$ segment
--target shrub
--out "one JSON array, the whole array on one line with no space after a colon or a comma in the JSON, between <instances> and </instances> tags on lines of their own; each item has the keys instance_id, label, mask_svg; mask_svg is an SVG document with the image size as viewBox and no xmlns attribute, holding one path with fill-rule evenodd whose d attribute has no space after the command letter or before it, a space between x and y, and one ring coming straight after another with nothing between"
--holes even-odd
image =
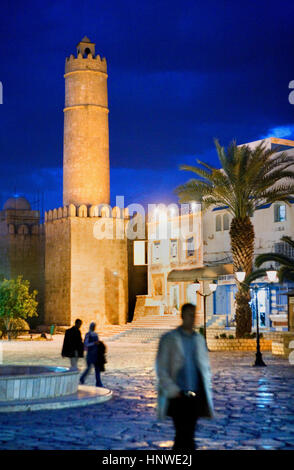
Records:
<instances>
[{"instance_id":1,"label":"shrub","mask_svg":"<svg viewBox=\"0 0 294 470\"><path fill-rule=\"evenodd\" d=\"M22 330L28 330L28 332L30 328L29 325L24 319L20 318L14 318L10 320L10 325L9 330L13 330L10 334L10 338L13 339L17 338L20 334L26 333ZM0 322L1 338L2 336L6 337L8 333L7 332L7 328L6 328L4 320L0 317Z\"/></svg>"},{"instance_id":2,"label":"shrub","mask_svg":"<svg viewBox=\"0 0 294 470\"><path fill-rule=\"evenodd\" d=\"M219 339L219 336L217 335L216 334L215 339Z\"/></svg>"},{"instance_id":3,"label":"shrub","mask_svg":"<svg viewBox=\"0 0 294 470\"><path fill-rule=\"evenodd\" d=\"M199 328L199 333L203 335L204 337L204 328L202 327Z\"/></svg>"},{"instance_id":4,"label":"shrub","mask_svg":"<svg viewBox=\"0 0 294 470\"><path fill-rule=\"evenodd\" d=\"M229 338L230 339L234 339L234 336L233 335L229 335L228 339Z\"/></svg>"},{"instance_id":5,"label":"shrub","mask_svg":"<svg viewBox=\"0 0 294 470\"><path fill-rule=\"evenodd\" d=\"M37 293L36 289L30 292L30 281L22 279L22 276L19 276L15 279L4 279L0 281L0 318L6 330L1 329L4 334L8 332L8 336L10 337L9 330L15 329L13 326L13 320L17 320L21 318L25 320L32 317L37 316L37 307L38 303L36 300Z\"/></svg>"},{"instance_id":6,"label":"shrub","mask_svg":"<svg viewBox=\"0 0 294 470\"><path fill-rule=\"evenodd\" d=\"M228 338L227 337L226 333L223 333L219 335L220 337L220 338L224 339Z\"/></svg>"}]
</instances>

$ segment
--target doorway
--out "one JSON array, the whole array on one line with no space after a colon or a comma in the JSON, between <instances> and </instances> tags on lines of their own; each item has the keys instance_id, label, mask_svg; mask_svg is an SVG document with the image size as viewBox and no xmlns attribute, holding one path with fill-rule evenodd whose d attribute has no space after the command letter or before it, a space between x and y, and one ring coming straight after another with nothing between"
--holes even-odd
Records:
<instances>
[{"instance_id":1,"label":"doorway","mask_svg":"<svg viewBox=\"0 0 294 470\"><path fill-rule=\"evenodd\" d=\"M259 320L259 327L264 328L270 326L269 311L269 305L268 288L259 288L257 292L257 300ZM254 290L251 303L252 313L252 326L256 328L256 300Z\"/></svg>"},{"instance_id":2,"label":"doorway","mask_svg":"<svg viewBox=\"0 0 294 470\"><path fill-rule=\"evenodd\" d=\"M170 307L172 308L176 308L178 311L179 309L180 304L179 297L179 285L171 285L170 288Z\"/></svg>"}]
</instances>

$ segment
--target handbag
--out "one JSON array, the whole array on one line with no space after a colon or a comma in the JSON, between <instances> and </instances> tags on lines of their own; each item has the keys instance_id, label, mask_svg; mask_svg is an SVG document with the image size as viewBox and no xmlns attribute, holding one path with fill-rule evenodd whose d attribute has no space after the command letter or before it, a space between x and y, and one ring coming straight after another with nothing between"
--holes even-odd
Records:
<instances>
[{"instance_id":1,"label":"handbag","mask_svg":"<svg viewBox=\"0 0 294 470\"><path fill-rule=\"evenodd\" d=\"M105 363L107 363L106 354L106 348L105 344L101 341L99 339L98 346L98 359L97 361L99 365L99 367L101 371L105 371Z\"/></svg>"}]
</instances>

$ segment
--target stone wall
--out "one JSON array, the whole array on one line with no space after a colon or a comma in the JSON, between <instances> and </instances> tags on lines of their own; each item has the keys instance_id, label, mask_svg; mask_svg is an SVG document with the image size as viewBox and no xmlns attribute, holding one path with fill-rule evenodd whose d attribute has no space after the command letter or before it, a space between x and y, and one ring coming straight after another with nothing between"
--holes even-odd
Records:
<instances>
[{"instance_id":1,"label":"stone wall","mask_svg":"<svg viewBox=\"0 0 294 470\"><path fill-rule=\"evenodd\" d=\"M71 222L70 218L60 218L45 223L45 324L67 325L71 324L71 231Z\"/></svg>"},{"instance_id":2,"label":"stone wall","mask_svg":"<svg viewBox=\"0 0 294 470\"><path fill-rule=\"evenodd\" d=\"M71 311L72 321L77 317L81 318L86 322L96 321L99 326L106 324L123 324L127 322L128 310L128 260L127 239L104 239L98 240L93 236L94 224L108 222L104 219L86 218L71 218ZM114 228L120 222L115 219L108 219L109 223L114 223Z\"/></svg>"},{"instance_id":3,"label":"stone wall","mask_svg":"<svg viewBox=\"0 0 294 470\"><path fill-rule=\"evenodd\" d=\"M294 333L292 332L284 332L283 336L279 339L275 339L272 343L272 354L275 355L280 355L285 357L289 357L289 356L294 349Z\"/></svg>"},{"instance_id":4,"label":"stone wall","mask_svg":"<svg viewBox=\"0 0 294 470\"><path fill-rule=\"evenodd\" d=\"M256 339L223 339L207 338L208 347L210 351L256 351ZM260 339L260 345L261 351L270 351L272 346L272 341L270 340Z\"/></svg>"},{"instance_id":5,"label":"stone wall","mask_svg":"<svg viewBox=\"0 0 294 470\"><path fill-rule=\"evenodd\" d=\"M71 205L55 209L45 214L46 238L46 265L45 269L46 285L46 324L54 323L58 325L71 325L77 317L84 321L84 329L92 321L96 322L98 327L109 324L123 324L127 322L129 309L128 296L129 274L129 240L125 235L130 219L126 211L115 208L92 206L88 207L83 205L78 207Z\"/></svg>"},{"instance_id":6,"label":"stone wall","mask_svg":"<svg viewBox=\"0 0 294 470\"><path fill-rule=\"evenodd\" d=\"M7 225L6 221L2 221L0 231L0 275L8 279L15 278L22 274L24 280L30 281L31 290L37 289L38 293L37 297L38 305L37 309L38 313L38 319L34 318L30 321L32 325L43 321L44 315L44 247L44 225L36 225L30 226L26 224L22 224L16 225L11 223Z\"/></svg>"},{"instance_id":7,"label":"stone wall","mask_svg":"<svg viewBox=\"0 0 294 470\"><path fill-rule=\"evenodd\" d=\"M231 335L235 336L235 328L222 328L208 327L207 330L207 337L214 339L217 334L218 336L221 334ZM262 333L264 339L270 340L281 341L284 336L289 332L273 331L262 331L259 333Z\"/></svg>"}]
</instances>

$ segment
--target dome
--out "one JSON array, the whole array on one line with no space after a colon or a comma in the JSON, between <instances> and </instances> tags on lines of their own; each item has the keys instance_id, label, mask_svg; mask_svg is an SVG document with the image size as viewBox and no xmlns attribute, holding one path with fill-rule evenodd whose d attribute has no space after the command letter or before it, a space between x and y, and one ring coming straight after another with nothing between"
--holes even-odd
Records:
<instances>
[{"instance_id":1,"label":"dome","mask_svg":"<svg viewBox=\"0 0 294 470\"><path fill-rule=\"evenodd\" d=\"M29 202L26 198L22 197L10 197L5 203L3 207L3 210L13 209L14 210L31 210L31 206Z\"/></svg>"}]
</instances>

